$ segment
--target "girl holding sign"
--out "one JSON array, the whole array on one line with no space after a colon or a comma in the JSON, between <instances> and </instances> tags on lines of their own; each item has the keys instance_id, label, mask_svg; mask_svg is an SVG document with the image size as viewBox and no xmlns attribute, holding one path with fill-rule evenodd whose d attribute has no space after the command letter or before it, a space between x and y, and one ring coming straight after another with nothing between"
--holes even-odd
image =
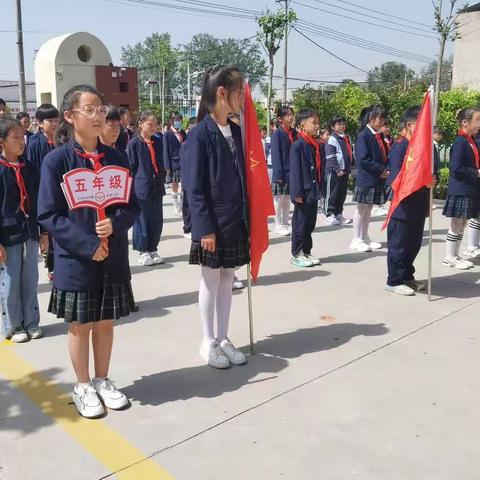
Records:
<instances>
[{"instance_id":1,"label":"girl holding sign","mask_svg":"<svg viewBox=\"0 0 480 480\"><path fill-rule=\"evenodd\" d=\"M199 123L189 132L186 159L188 166L184 173L184 186L191 212L192 242L190 254L190 264L201 265L201 275L199 295L199 305L204 337L200 352L201 357L210 365L217 368L228 368L231 364L240 365L246 362L246 356L232 344L228 337L228 330L232 296L232 284L235 268L246 264L250 261L244 159L241 129L228 118L229 113L241 111L244 85L243 76L237 68L231 67L222 68L214 67L205 75L198 116Z\"/></svg>"},{"instance_id":2,"label":"girl holding sign","mask_svg":"<svg viewBox=\"0 0 480 480\"><path fill-rule=\"evenodd\" d=\"M157 250L163 228L163 197L165 193L165 172L163 158L162 138L153 135L157 132L157 119L152 111L146 110L140 113L138 124L138 134L132 138L127 147L127 153L132 173L134 177L134 189L141 206L141 213L133 229L133 249L140 252L139 261L141 265L150 266L164 263L163 259L159 256Z\"/></svg>"},{"instance_id":3,"label":"girl holding sign","mask_svg":"<svg viewBox=\"0 0 480 480\"><path fill-rule=\"evenodd\" d=\"M107 111L95 89L89 86L82 85L70 89L65 95L61 109L61 121L56 136L56 143L61 146L48 154L43 161L39 193L38 218L40 225L50 233L54 242L55 274L49 307L49 311L69 323L68 342L71 359L77 376L72 398L79 413L86 418L95 418L104 414L104 406L113 409L120 409L129 404L127 399L108 378L113 339L113 320L130 313L132 302L129 286L130 276L128 260L128 243L127 232L137 218L139 211L133 193L127 203L106 207L106 219L98 221L95 209L89 208L70 209L63 191L64 175L76 169L88 169L96 172L104 166L128 167L127 163L116 150L101 144L98 139L104 125ZM91 381L89 369L89 353L90 333L92 337L95 376ZM93 188L85 183L78 188Z\"/></svg>"}]
</instances>

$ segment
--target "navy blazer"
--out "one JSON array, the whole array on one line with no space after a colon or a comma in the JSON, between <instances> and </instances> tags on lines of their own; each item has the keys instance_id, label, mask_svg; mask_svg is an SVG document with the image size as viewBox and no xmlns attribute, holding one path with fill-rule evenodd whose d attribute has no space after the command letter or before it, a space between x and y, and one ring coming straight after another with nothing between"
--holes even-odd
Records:
<instances>
[{"instance_id":1,"label":"navy blazer","mask_svg":"<svg viewBox=\"0 0 480 480\"><path fill-rule=\"evenodd\" d=\"M27 150L27 161L31 163L40 171L42 162L46 155L52 151L56 145L48 143L47 137L43 134L38 134L34 140L30 140Z\"/></svg>"},{"instance_id":2,"label":"navy blazer","mask_svg":"<svg viewBox=\"0 0 480 480\"><path fill-rule=\"evenodd\" d=\"M356 186L363 187L373 187L384 184L385 180L380 178L380 175L386 170L386 166L381 149L376 138L369 128L365 127L359 134L355 146L355 156L357 169L356 182Z\"/></svg>"},{"instance_id":3,"label":"navy blazer","mask_svg":"<svg viewBox=\"0 0 480 480\"><path fill-rule=\"evenodd\" d=\"M42 164L38 205L38 220L41 226L51 234L54 244L54 259L55 269L54 286L58 289L77 292L94 291L102 286L105 268L108 268L113 283L127 283L130 279L130 272L128 260L128 242L127 233L139 215L139 209L134 192L132 191L129 203L107 207L106 214L112 220L113 233L109 238L109 255L104 263L91 260L101 241L95 231L95 225L98 220L96 209L84 208L70 210L62 190L63 175L69 171L78 168L88 168L93 170L92 163L76 154L75 149L83 151L80 145L71 142L56 149L47 155ZM106 155L101 160L103 165L115 165L128 168L128 164L116 150L98 143L97 151Z\"/></svg>"},{"instance_id":4,"label":"navy blazer","mask_svg":"<svg viewBox=\"0 0 480 480\"><path fill-rule=\"evenodd\" d=\"M127 148L127 154L134 181L134 188L137 199L142 203L157 197L165 195L165 171L163 157L162 139L158 137L152 137L153 145L159 172L158 176L155 172L152 163L149 150L147 145L141 136L135 135L129 142Z\"/></svg>"},{"instance_id":5,"label":"navy blazer","mask_svg":"<svg viewBox=\"0 0 480 480\"><path fill-rule=\"evenodd\" d=\"M133 138L134 134L130 129L121 127L119 135L115 143L117 149L121 150L126 151L129 141Z\"/></svg>"},{"instance_id":6,"label":"navy blazer","mask_svg":"<svg viewBox=\"0 0 480 480\"><path fill-rule=\"evenodd\" d=\"M278 127L273 133L271 137L271 147L272 177L272 181L275 182L281 180L288 183L290 168L290 164L289 155L292 144L288 135L282 127ZM297 136L296 130L292 129L293 135L294 143Z\"/></svg>"},{"instance_id":7,"label":"navy blazer","mask_svg":"<svg viewBox=\"0 0 480 480\"><path fill-rule=\"evenodd\" d=\"M429 206L429 195L428 188L424 187L406 198L401 202L392 214L392 218L399 220L417 220L428 216ZM400 172L408 149L409 141L405 138L394 144L389 153L390 174L387 180L387 184L391 185Z\"/></svg>"},{"instance_id":8,"label":"navy blazer","mask_svg":"<svg viewBox=\"0 0 480 480\"><path fill-rule=\"evenodd\" d=\"M170 129L164 134L163 139L163 155L165 167L167 171L176 170L180 170L180 160L179 156L180 148L181 144L185 142L186 134L182 129L179 133L183 138L182 142L180 142L174 132Z\"/></svg>"},{"instance_id":9,"label":"navy blazer","mask_svg":"<svg viewBox=\"0 0 480 480\"><path fill-rule=\"evenodd\" d=\"M461 136L457 136L450 149L450 164L449 162L450 177L448 187L448 196L464 196L478 199L480 186L479 173L475 161L474 152L465 138Z\"/></svg>"},{"instance_id":10,"label":"navy blazer","mask_svg":"<svg viewBox=\"0 0 480 480\"><path fill-rule=\"evenodd\" d=\"M315 155L316 157L315 147L306 142L303 138L299 137L297 141L292 146L289 157L290 165L290 171L289 184L291 200L294 204L296 198L301 197L305 203L314 203L318 201L321 195L321 187L317 181Z\"/></svg>"},{"instance_id":11,"label":"navy blazer","mask_svg":"<svg viewBox=\"0 0 480 480\"><path fill-rule=\"evenodd\" d=\"M246 235L248 223L245 183L245 168L241 129L238 125L228 120L235 144L236 152L235 159L225 138L214 121L209 114L188 133L187 148L184 162L189 166L182 171L183 187L186 192L192 219L192 240L200 241L202 237L211 234L216 234L218 242L222 245L234 243L242 236Z\"/></svg>"},{"instance_id":12,"label":"navy blazer","mask_svg":"<svg viewBox=\"0 0 480 480\"><path fill-rule=\"evenodd\" d=\"M28 196L28 202L26 205L27 217L20 208L20 192L16 181L16 177L14 169L0 164L0 244L7 247L17 245L25 242L29 239L39 241L39 227L37 221L37 209L39 181L39 173L37 168L27 162L25 162L21 170Z\"/></svg>"}]
</instances>

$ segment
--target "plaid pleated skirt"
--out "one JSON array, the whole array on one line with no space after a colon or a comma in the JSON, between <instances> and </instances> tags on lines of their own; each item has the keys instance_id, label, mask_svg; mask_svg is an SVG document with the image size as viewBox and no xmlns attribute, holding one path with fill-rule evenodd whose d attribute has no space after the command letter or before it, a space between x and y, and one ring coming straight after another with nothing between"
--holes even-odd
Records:
<instances>
[{"instance_id":1,"label":"plaid pleated skirt","mask_svg":"<svg viewBox=\"0 0 480 480\"><path fill-rule=\"evenodd\" d=\"M465 196L453 195L448 195L445 204L443 211L443 215L450 218L462 218L466 219L477 218L480 216L480 204L479 199Z\"/></svg>"},{"instance_id":2,"label":"plaid pleated skirt","mask_svg":"<svg viewBox=\"0 0 480 480\"><path fill-rule=\"evenodd\" d=\"M166 176L166 182L167 184L176 183L181 183L181 171L178 169L174 169L176 170L171 170Z\"/></svg>"},{"instance_id":3,"label":"plaid pleated skirt","mask_svg":"<svg viewBox=\"0 0 480 480\"><path fill-rule=\"evenodd\" d=\"M76 322L83 324L105 320L117 319L128 315L135 310L135 303L131 283L119 284L112 283L110 276L106 271L103 285L98 291L77 292L61 290L54 287L51 294L48 311L54 314L58 318L64 318L66 323Z\"/></svg>"},{"instance_id":4,"label":"plaid pleated skirt","mask_svg":"<svg viewBox=\"0 0 480 480\"><path fill-rule=\"evenodd\" d=\"M381 184L373 187L365 187L355 186L353 198L353 201L366 204L383 205L386 200L386 192L385 185Z\"/></svg>"},{"instance_id":5,"label":"plaid pleated skirt","mask_svg":"<svg viewBox=\"0 0 480 480\"><path fill-rule=\"evenodd\" d=\"M276 181L271 183L271 190L273 195L290 195L289 186L288 182L280 182Z\"/></svg>"},{"instance_id":6,"label":"plaid pleated skirt","mask_svg":"<svg viewBox=\"0 0 480 480\"><path fill-rule=\"evenodd\" d=\"M189 263L192 265L200 265L212 268L234 268L242 266L250 262L250 246L248 238L241 238L235 243L227 246L217 245L215 252L206 251L201 247L200 242L193 241L191 245Z\"/></svg>"}]
</instances>

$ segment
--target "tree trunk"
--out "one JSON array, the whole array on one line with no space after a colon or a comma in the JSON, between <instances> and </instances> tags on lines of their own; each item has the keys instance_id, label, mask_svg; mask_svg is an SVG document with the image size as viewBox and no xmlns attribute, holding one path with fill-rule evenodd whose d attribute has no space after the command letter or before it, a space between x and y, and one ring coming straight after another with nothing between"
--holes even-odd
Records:
<instances>
[{"instance_id":1,"label":"tree trunk","mask_svg":"<svg viewBox=\"0 0 480 480\"><path fill-rule=\"evenodd\" d=\"M268 85L267 102L267 132L269 132L269 137L271 133L270 131L271 111L271 103L272 91L273 77L273 73L274 63L273 58L270 58L269 77Z\"/></svg>"},{"instance_id":2,"label":"tree trunk","mask_svg":"<svg viewBox=\"0 0 480 480\"><path fill-rule=\"evenodd\" d=\"M435 125L438 117L439 108L439 104L440 88L444 54L447 37L442 36L440 40L440 49L437 66L436 76L435 83L434 100L434 104L433 119Z\"/></svg>"}]
</instances>

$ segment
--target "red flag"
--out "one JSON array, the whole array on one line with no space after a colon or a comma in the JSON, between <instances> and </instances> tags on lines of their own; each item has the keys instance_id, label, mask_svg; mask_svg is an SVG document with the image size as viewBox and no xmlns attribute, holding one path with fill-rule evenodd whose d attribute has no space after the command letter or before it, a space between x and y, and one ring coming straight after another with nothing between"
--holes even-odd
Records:
<instances>
[{"instance_id":1,"label":"red flag","mask_svg":"<svg viewBox=\"0 0 480 480\"><path fill-rule=\"evenodd\" d=\"M244 121L243 125L246 179L250 220L250 238L251 272L253 281L256 282L263 253L267 250L269 244L268 223L268 217L275 214L272 195L268 175L264 149L262 144L258 122L249 84L247 83L245 87L244 112Z\"/></svg>"},{"instance_id":2,"label":"red flag","mask_svg":"<svg viewBox=\"0 0 480 480\"><path fill-rule=\"evenodd\" d=\"M394 195L392 199L387 217L383 225L382 230L386 228L392 215L402 200L424 187L432 184L433 180L433 132L431 90L425 94L424 101L417 120L415 129L407 150L400 172L392 184Z\"/></svg>"}]
</instances>

